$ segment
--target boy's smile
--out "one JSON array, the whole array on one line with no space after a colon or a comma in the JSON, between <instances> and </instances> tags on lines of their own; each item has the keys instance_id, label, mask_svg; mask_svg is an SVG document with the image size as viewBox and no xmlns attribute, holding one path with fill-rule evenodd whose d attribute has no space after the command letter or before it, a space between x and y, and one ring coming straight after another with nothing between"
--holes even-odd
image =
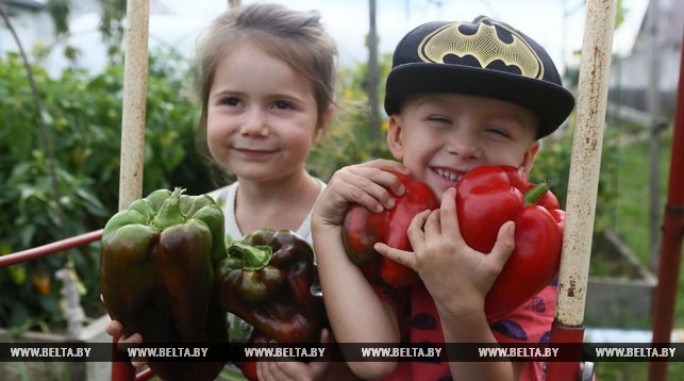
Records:
<instances>
[{"instance_id":1,"label":"boy's smile","mask_svg":"<svg viewBox=\"0 0 684 381\"><path fill-rule=\"evenodd\" d=\"M445 189L455 186L460 179L467 171L465 170L456 170L447 168L439 167L430 167L431 171L438 176L437 181L440 181Z\"/></svg>"},{"instance_id":2,"label":"boy's smile","mask_svg":"<svg viewBox=\"0 0 684 381\"><path fill-rule=\"evenodd\" d=\"M527 173L531 168L539 145L535 138L539 118L530 110L512 103L491 98L450 93L421 93L408 96L402 104L400 113L392 115L389 122L388 144L396 159L401 160L415 178L425 182L431 187L437 196L441 196L445 190L455 185L465 173L477 166L486 165L509 165L523 168Z\"/></svg>"},{"instance_id":3,"label":"boy's smile","mask_svg":"<svg viewBox=\"0 0 684 381\"><path fill-rule=\"evenodd\" d=\"M452 181L457 182L463 174L464 173L457 172L449 169L441 168L433 168L433 169L436 173L444 178L449 180Z\"/></svg>"}]
</instances>

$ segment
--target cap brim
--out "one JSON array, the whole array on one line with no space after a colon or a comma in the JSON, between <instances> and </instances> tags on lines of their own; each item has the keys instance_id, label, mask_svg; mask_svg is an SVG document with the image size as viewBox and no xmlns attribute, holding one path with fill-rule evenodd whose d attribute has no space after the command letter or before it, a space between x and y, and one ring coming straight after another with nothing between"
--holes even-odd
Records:
<instances>
[{"instance_id":1,"label":"cap brim","mask_svg":"<svg viewBox=\"0 0 684 381\"><path fill-rule=\"evenodd\" d=\"M471 67L428 63L412 63L398 66L392 69L386 82L385 109L389 116L399 112L400 103L407 94L421 92L450 92L489 97L511 102L530 109L538 114L541 119L540 130L536 137L540 138L548 135L559 127L571 113L575 103L573 95L564 87L548 82L494 70Z\"/></svg>"}]
</instances>

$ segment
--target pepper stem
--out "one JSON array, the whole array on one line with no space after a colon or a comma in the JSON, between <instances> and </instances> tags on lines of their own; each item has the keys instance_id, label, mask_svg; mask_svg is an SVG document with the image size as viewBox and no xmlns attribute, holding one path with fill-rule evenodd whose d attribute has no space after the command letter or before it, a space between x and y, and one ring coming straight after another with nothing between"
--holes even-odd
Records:
<instances>
[{"instance_id":1,"label":"pepper stem","mask_svg":"<svg viewBox=\"0 0 684 381\"><path fill-rule=\"evenodd\" d=\"M544 181L536 185L532 188L525 192L524 197L525 202L524 204L525 206L529 205L533 205L537 203L544 194L550 189L550 185L548 181Z\"/></svg>"},{"instance_id":2,"label":"pepper stem","mask_svg":"<svg viewBox=\"0 0 684 381\"><path fill-rule=\"evenodd\" d=\"M163 230L171 226L181 224L185 222L184 216L181 211L180 202L180 196L184 193L185 189L177 187L173 192L163 203L153 221L153 225L159 229Z\"/></svg>"},{"instance_id":3,"label":"pepper stem","mask_svg":"<svg viewBox=\"0 0 684 381\"><path fill-rule=\"evenodd\" d=\"M242 259L243 263L242 265L243 269L257 271L268 265L269 262L272 256L273 250L271 246L261 245L254 246L236 242L229 246L227 250L230 257L234 257Z\"/></svg>"}]
</instances>

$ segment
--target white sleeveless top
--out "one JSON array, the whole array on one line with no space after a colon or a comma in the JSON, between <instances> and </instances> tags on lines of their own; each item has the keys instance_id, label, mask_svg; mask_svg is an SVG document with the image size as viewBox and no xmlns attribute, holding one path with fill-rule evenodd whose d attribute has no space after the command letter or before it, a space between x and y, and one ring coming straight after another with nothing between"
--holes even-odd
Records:
<instances>
[{"instance_id":1,"label":"white sleeveless top","mask_svg":"<svg viewBox=\"0 0 684 381\"><path fill-rule=\"evenodd\" d=\"M241 232L238 226L235 215L235 204L237 189L240 182L235 182L227 186L208 193L219 205L224 213L225 221L225 233L235 240L240 240L245 234ZM297 234L306 240L309 244L313 244L311 230L311 221L314 207L313 206L300 226L295 232ZM315 179L319 182L319 196L326 187L326 183L319 179Z\"/></svg>"}]
</instances>

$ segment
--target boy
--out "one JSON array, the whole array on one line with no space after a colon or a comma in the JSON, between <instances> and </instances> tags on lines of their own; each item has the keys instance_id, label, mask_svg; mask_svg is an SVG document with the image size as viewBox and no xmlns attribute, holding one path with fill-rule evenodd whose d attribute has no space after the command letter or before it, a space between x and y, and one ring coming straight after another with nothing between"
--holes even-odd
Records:
<instances>
[{"instance_id":1,"label":"boy","mask_svg":"<svg viewBox=\"0 0 684 381\"><path fill-rule=\"evenodd\" d=\"M555 306L555 287L550 286L511 313L495 321L487 321L484 311L484 298L514 248L514 224L511 220L502 226L492 253L480 253L467 246L460 235L455 207L455 185L466 172L480 165L507 165L519 167L527 174L532 168L541 138L556 130L575 106L572 94L562 87L560 77L552 61L544 49L526 35L503 23L481 16L470 22L433 22L421 25L407 34L396 48L391 72L386 83L385 109L390 116L387 143L394 157L402 163L379 160L342 169L335 174L317 204L313 219L313 233L319 271L329 317L337 340L342 343L457 342L486 343L547 341ZM421 277L422 285L414 286L405 298L397 298L370 285L358 268L347 259L340 239L342 221L350 203L355 202L377 212L394 207L393 195L401 195L404 191L398 179L388 171L400 171L426 183L442 200L440 210L421 212L411 223L408 233L414 252L404 252L379 243L374 246L379 253L414 269ZM542 369L540 363L495 362L452 363L357 362L349 364L355 373L364 378L439 380L452 378L456 380L484 379L489 380L541 379Z\"/></svg>"}]
</instances>

